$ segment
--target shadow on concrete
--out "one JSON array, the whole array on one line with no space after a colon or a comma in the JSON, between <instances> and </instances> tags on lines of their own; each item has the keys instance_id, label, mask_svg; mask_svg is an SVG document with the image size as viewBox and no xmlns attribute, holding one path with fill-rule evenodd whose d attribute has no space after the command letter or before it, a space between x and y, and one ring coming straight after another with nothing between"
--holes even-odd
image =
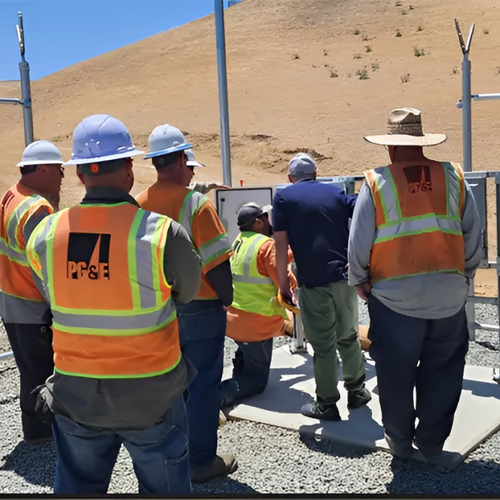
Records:
<instances>
[{"instance_id":1,"label":"shadow on concrete","mask_svg":"<svg viewBox=\"0 0 500 500\"><path fill-rule=\"evenodd\" d=\"M5 461L4 465L0 467L0 471L12 471L25 480L29 484L45 486L53 486L55 474L56 453L53 442L49 442L36 445L30 445L24 442L19 442L11 452L3 457Z\"/></svg>"},{"instance_id":2,"label":"shadow on concrete","mask_svg":"<svg viewBox=\"0 0 500 500\"><path fill-rule=\"evenodd\" d=\"M321 438L322 434L328 439L334 439L340 443L352 445L373 450L376 446L376 441L384 438L384 429L372 416L372 410L367 406L358 409L349 411L348 419L337 422L331 422L325 421L309 425L301 425L298 430L301 436L314 436Z\"/></svg>"},{"instance_id":3,"label":"shadow on concrete","mask_svg":"<svg viewBox=\"0 0 500 500\"><path fill-rule=\"evenodd\" d=\"M465 391L469 391L474 395L486 398L491 398L500 399L500 385L495 383L479 381L480 380L473 380L465 378L463 381L462 390Z\"/></svg>"}]
</instances>

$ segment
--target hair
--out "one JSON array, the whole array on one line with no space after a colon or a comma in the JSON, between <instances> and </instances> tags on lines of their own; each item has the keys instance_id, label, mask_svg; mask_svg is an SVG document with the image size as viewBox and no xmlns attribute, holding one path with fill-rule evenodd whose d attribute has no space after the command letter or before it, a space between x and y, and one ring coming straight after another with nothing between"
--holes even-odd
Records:
<instances>
[{"instance_id":1,"label":"hair","mask_svg":"<svg viewBox=\"0 0 500 500\"><path fill-rule=\"evenodd\" d=\"M92 176L108 174L118 170L126 165L130 158L124 158L120 159L92 163L77 165L77 173L85 175L92 175ZM92 170L94 165L98 165L97 171Z\"/></svg>"},{"instance_id":2,"label":"hair","mask_svg":"<svg viewBox=\"0 0 500 500\"><path fill-rule=\"evenodd\" d=\"M37 170L38 166L39 165L27 165L19 168L22 176L25 176L33 173Z\"/></svg>"},{"instance_id":3,"label":"hair","mask_svg":"<svg viewBox=\"0 0 500 500\"><path fill-rule=\"evenodd\" d=\"M314 179L316 172L311 173L296 175L291 175L290 173L290 177L297 181L307 179Z\"/></svg>"},{"instance_id":4,"label":"hair","mask_svg":"<svg viewBox=\"0 0 500 500\"><path fill-rule=\"evenodd\" d=\"M152 163L157 170L163 169L172 165L178 160L181 155L184 155L184 151L178 151L176 152L158 156L152 158Z\"/></svg>"}]
</instances>

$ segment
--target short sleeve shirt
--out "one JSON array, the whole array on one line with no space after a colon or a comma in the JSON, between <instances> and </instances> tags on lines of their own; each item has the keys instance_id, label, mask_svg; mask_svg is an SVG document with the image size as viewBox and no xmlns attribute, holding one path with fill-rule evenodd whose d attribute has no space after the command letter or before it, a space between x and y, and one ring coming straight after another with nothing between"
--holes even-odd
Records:
<instances>
[{"instance_id":1,"label":"short sleeve shirt","mask_svg":"<svg viewBox=\"0 0 500 500\"><path fill-rule=\"evenodd\" d=\"M355 202L355 196L345 194L335 186L312 180L303 180L278 191L275 195L273 205L273 227L275 231L286 231L291 249L293 253L297 267L297 275L299 286L310 288L326 285L346 278L347 250L349 229L349 219L352 215Z\"/></svg>"}]
</instances>

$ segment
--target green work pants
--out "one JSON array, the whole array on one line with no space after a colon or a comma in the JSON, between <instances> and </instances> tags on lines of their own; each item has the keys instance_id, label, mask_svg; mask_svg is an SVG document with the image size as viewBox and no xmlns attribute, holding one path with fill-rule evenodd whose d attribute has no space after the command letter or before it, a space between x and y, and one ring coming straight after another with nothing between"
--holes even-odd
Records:
<instances>
[{"instance_id":1,"label":"green work pants","mask_svg":"<svg viewBox=\"0 0 500 500\"><path fill-rule=\"evenodd\" d=\"M339 400L340 396L337 386L338 382L338 368L337 349L342 361L342 371L345 388L349 391L356 390L363 386L365 378L364 359L359 342L358 329L358 312L357 295L354 288L349 286L345 279L325 286L311 288L299 287L299 303L306 337L314 351L313 363L316 386L316 394L318 403L327 404L335 403Z\"/></svg>"}]
</instances>

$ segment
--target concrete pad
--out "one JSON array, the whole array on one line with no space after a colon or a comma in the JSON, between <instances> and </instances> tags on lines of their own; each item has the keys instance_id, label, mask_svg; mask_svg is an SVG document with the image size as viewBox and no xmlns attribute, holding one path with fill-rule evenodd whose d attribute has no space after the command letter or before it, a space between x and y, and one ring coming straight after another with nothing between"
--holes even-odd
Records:
<instances>
[{"instance_id":1,"label":"concrete pad","mask_svg":"<svg viewBox=\"0 0 500 500\"><path fill-rule=\"evenodd\" d=\"M291 354L287 345L274 350L268 387L262 394L246 399L244 403L235 406L228 413L228 418L249 420L296 430L303 434L314 435L340 442L369 448L389 451L383 432L374 363L366 353L366 385L372 394L372 399L367 406L353 410L347 409L347 393L340 383L341 397L338 406L342 418L340 422L323 421L303 416L300 412L301 406L314 398L315 388L312 361L312 348L308 345L308 353ZM455 417L452 432L445 444L444 450L460 453L464 458L483 441L500 428L500 386L492 380L492 368L488 368L466 365L462 394ZM231 368L225 368L223 379L231 377ZM416 454L415 458L422 458L420 454Z\"/></svg>"}]
</instances>

